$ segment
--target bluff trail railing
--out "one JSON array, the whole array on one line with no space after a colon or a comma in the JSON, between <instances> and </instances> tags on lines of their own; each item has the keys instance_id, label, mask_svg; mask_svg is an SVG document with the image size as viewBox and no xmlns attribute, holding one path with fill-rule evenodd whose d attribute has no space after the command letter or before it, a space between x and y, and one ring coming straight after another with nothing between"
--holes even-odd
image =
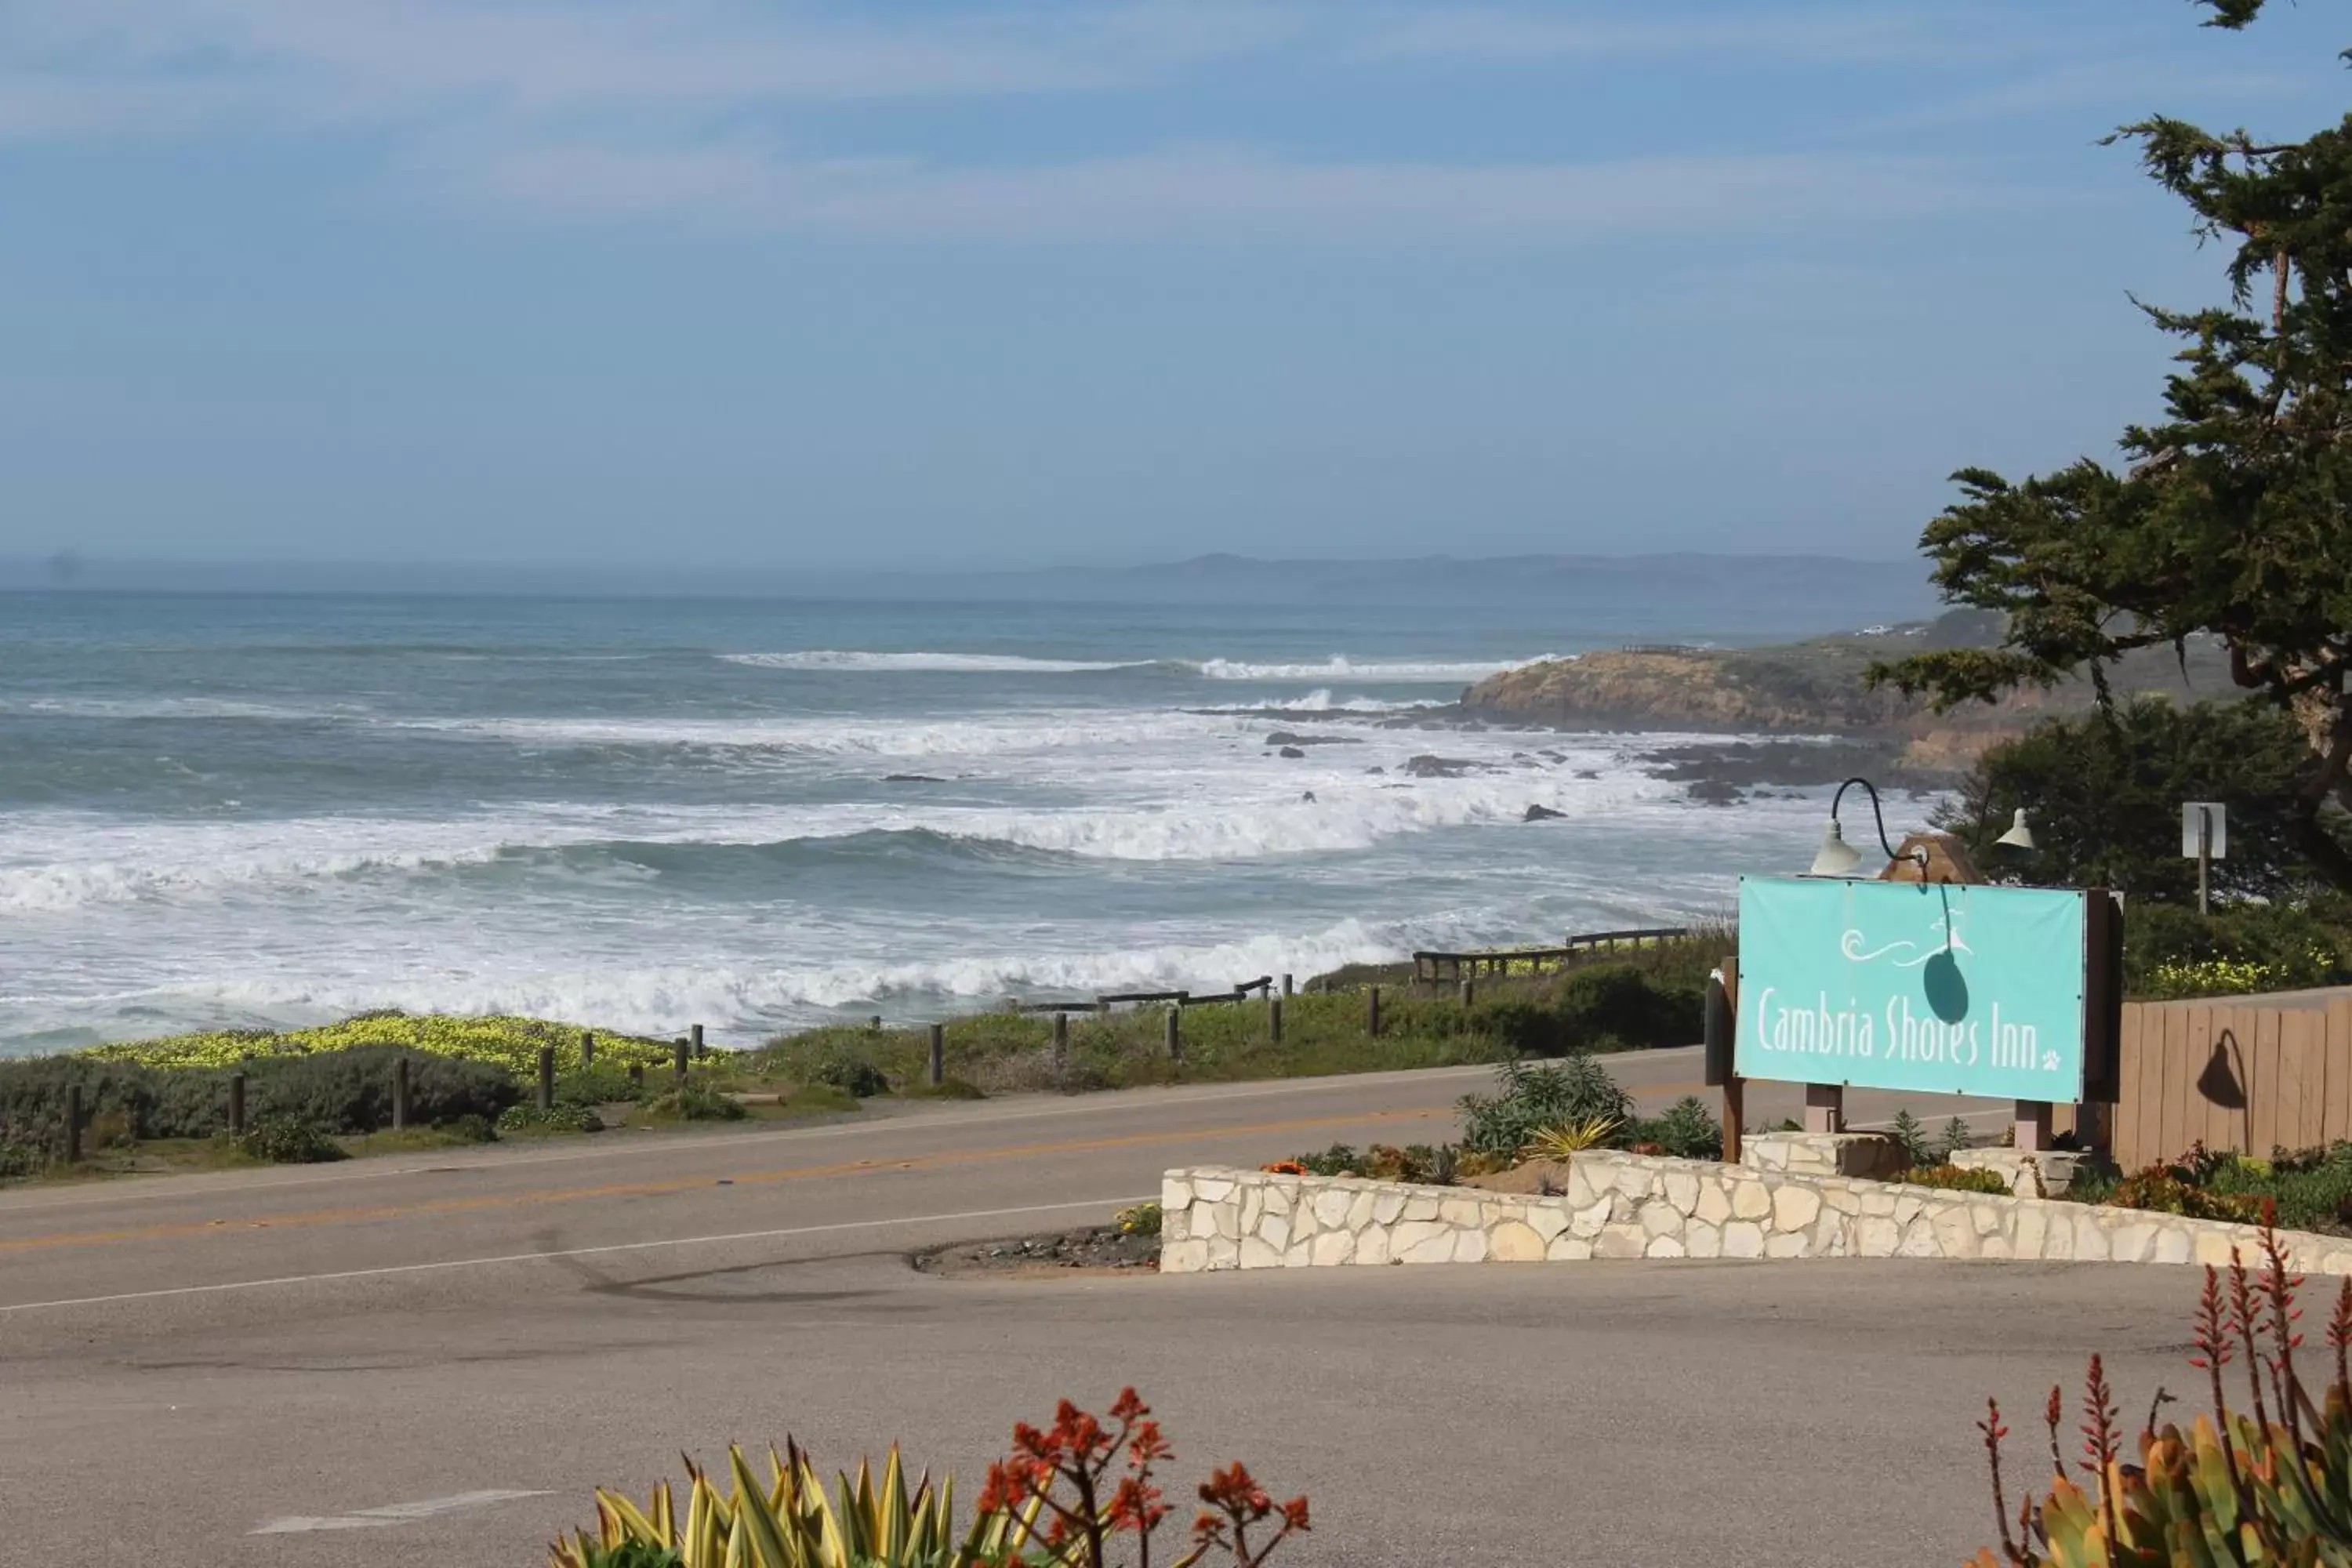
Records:
<instances>
[{"instance_id":1,"label":"bluff trail railing","mask_svg":"<svg viewBox=\"0 0 2352 1568\"><path fill-rule=\"evenodd\" d=\"M1689 939L1694 933L1689 928L1675 927L1617 931L1571 935L1559 946L1473 950L1458 952L1416 951L1412 956L1415 983L1435 984L1486 976L1507 977L1517 964L1532 974L1624 948L1635 949Z\"/></svg>"}]
</instances>

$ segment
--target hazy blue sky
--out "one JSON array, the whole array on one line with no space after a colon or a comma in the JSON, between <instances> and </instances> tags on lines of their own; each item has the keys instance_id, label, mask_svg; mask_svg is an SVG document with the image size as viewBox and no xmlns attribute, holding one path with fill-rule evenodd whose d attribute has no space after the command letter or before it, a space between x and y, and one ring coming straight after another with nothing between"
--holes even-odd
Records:
<instances>
[{"instance_id":1,"label":"hazy blue sky","mask_svg":"<svg viewBox=\"0 0 2352 1568\"><path fill-rule=\"evenodd\" d=\"M1286 554L1715 548L1905 553L1961 463L2045 467L2095 450L2151 405L2165 352L2126 298L2202 299L2217 263L2103 131L2155 109L2297 134L2343 111L2345 11L2305 3L2237 36L2200 29L2186 0L1422 5L1402 0L820 4L560 0L0 0L0 553L834 564L1149 560L1217 549Z\"/></svg>"}]
</instances>

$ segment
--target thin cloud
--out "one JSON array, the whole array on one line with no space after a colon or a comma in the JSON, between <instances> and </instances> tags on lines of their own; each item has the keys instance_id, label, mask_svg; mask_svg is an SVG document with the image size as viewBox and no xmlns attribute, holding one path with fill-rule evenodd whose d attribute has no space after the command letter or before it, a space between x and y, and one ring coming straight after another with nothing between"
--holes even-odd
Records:
<instances>
[{"instance_id":1,"label":"thin cloud","mask_svg":"<svg viewBox=\"0 0 2352 1568\"><path fill-rule=\"evenodd\" d=\"M1687 8L1673 19L1636 18L1598 7L1492 8L1384 9L1370 25L1349 51L1360 59L1556 66L1562 61L1732 56L1830 63L1876 63L1928 58L1943 61L1986 47L1979 31L1954 25L1962 19L1952 13L1909 10L1884 5L1831 9L1744 6L1737 10Z\"/></svg>"},{"instance_id":2,"label":"thin cloud","mask_svg":"<svg viewBox=\"0 0 2352 1568\"><path fill-rule=\"evenodd\" d=\"M772 105L1101 90L1129 79L1129 68L1082 29L1068 42L985 13L915 27L718 4L668 7L611 4L464 4L441 0L74 0L70 5L34 6L14 25L20 57L47 58L47 76L75 82L131 129L142 128L170 90L204 88L226 110L236 106L360 120L394 120L460 111L533 119L643 111L720 114Z\"/></svg>"},{"instance_id":3,"label":"thin cloud","mask_svg":"<svg viewBox=\"0 0 2352 1568\"><path fill-rule=\"evenodd\" d=\"M2266 99L2276 100L2312 88L2318 79L2333 87L2337 76L2331 63L2326 78L2299 78L2277 71L2184 69L2148 61L2099 60L2038 71L1996 84L1933 100L1897 113L1873 117L1844 128L1844 136L1862 137L2011 121L2078 110L2097 110L2110 118L2134 116L2157 100L2174 104L2176 113L2184 100L2223 105ZM2101 119L2095 130L2104 132L2108 121Z\"/></svg>"},{"instance_id":4,"label":"thin cloud","mask_svg":"<svg viewBox=\"0 0 2352 1568\"><path fill-rule=\"evenodd\" d=\"M1106 152L1102 124L1090 124L1079 147L1011 164L961 154L878 158L839 146L839 106L1084 95L1111 106L1121 89L1241 59L1349 71L1369 58L1512 60L1591 53L1892 52L1921 47L1920 12L1706 8L1680 24L1504 7L1465 11L1409 5L1147 0L1110 6L1038 0L908 11L739 0L19 0L0 15L0 49L25 64L0 82L0 137L189 136L209 131L302 136L324 126L373 135L403 194L422 202L572 220L686 219L781 230L1003 239L1538 237L1555 241L1914 218L2015 199L1949 163L1864 156L1685 155L1607 162L1376 160L1185 144Z\"/></svg>"},{"instance_id":5,"label":"thin cloud","mask_svg":"<svg viewBox=\"0 0 2352 1568\"><path fill-rule=\"evenodd\" d=\"M950 167L900 161L796 159L740 145L660 151L563 144L447 157L415 170L433 187L504 212L520 209L572 219L702 218L747 226L929 238L1115 240L1251 238L1472 240L1500 237L1568 242L1867 222L1975 210L2018 196L1974 183L1954 166L1929 160L1793 157L1659 158L1583 163L1313 163L1234 149L1189 149L1034 167Z\"/></svg>"}]
</instances>

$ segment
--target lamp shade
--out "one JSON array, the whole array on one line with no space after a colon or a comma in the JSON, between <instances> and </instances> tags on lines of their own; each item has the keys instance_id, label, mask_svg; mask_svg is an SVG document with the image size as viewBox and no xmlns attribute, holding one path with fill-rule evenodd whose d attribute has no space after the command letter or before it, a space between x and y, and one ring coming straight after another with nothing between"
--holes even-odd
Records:
<instances>
[{"instance_id":1,"label":"lamp shade","mask_svg":"<svg viewBox=\"0 0 2352 1568\"><path fill-rule=\"evenodd\" d=\"M2027 852L2035 850L2037 846L2028 822L2026 810L2022 807L2015 809L2011 827L1995 841L1999 845Z\"/></svg>"},{"instance_id":2,"label":"lamp shade","mask_svg":"<svg viewBox=\"0 0 2352 1568\"><path fill-rule=\"evenodd\" d=\"M1840 825L1833 816L1825 833L1820 848L1807 873L1811 876L1835 878L1850 876L1862 863L1862 856L1843 840Z\"/></svg>"}]
</instances>

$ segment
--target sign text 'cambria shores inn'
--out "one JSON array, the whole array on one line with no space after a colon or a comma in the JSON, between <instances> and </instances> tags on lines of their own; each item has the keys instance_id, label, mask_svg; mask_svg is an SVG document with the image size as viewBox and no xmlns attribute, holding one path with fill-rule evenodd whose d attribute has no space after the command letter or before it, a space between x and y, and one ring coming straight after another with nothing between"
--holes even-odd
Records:
<instances>
[{"instance_id":1,"label":"sign text 'cambria shores inn'","mask_svg":"<svg viewBox=\"0 0 2352 1568\"><path fill-rule=\"evenodd\" d=\"M1839 1084L2063 1103L2082 1099L2086 1046L2086 894L2073 890L1827 879L1749 878L1740 886L1736 1069L1743 1078Z\"/></svg>"}]
</instances>

